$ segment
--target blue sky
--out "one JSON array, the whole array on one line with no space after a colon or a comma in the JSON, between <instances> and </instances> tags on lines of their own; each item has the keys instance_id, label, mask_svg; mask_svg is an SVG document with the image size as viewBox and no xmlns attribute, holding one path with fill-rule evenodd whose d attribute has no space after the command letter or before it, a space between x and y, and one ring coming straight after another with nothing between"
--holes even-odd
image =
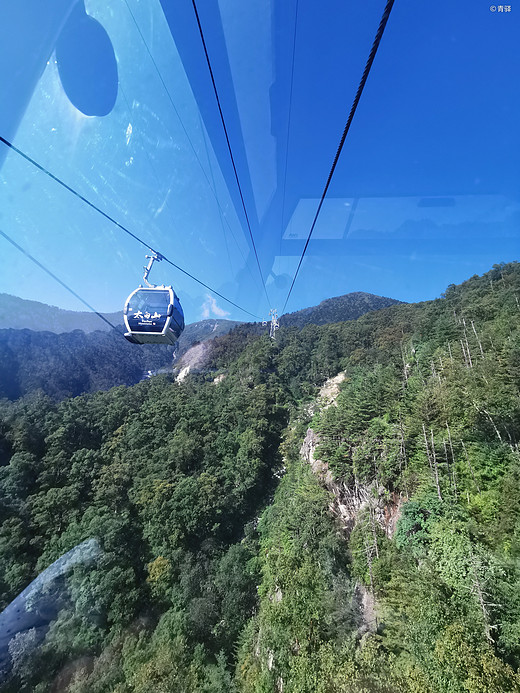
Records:
<instances>
[{"instance_id":1,"label":"blue sky","mask_svg":"<svg viewBox=\"0 0 520 693\"><path fill-rule=\"evenodd\" d=\"M199 10L270 302L264 297L190 1L150 0L56 0L51 9L22 0L0 9L5 34L0 50L5 68L0 79L1 110L0 134L184 269L256 315L265 317L270 307L282 308L339 141L385 3L380 1L238 0L199 3ZM447 287L502 261L518 260L520 208L519 130L520 4L500 13L481 0L427 3L396 1L287 310L295 310L350 291L366 291L409 301L435 298ZM100 311L117 311L142 276L145 248L10 150L0 150L0 227ZM83 309L80 303L1 238L0 291L72 309ZM189 322L206 317L249 317L164 262L154 267L151 281L175 285Z\"/></svg>"}]
</instances>

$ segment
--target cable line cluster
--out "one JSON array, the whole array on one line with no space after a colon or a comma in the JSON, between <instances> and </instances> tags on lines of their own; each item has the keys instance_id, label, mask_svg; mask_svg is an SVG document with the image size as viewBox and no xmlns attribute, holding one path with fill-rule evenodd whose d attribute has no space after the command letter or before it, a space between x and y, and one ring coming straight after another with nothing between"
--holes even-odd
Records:
<instances>
[{"instance_id":1,"label":"cable line cluster","mask_svg":"<svg viewBox=\"0 0 520 693\"><path fill-rule=\"evenodd\" d=\"M160 256L168 263L179 271L227 302L242 311L254 318L259 317L239 305L225 296L172 261L160 252L101 209L81 194L23 152L9 141L0 135L0 141L38 169L78 198L87 205L96 211L109 221L145 247Z\"/></svg>"},{"instance_id":2,"label":"cable line cluster","mask_svg":"<svg viewBox=\"0 0 520 693\"><path fill-rule=\"evenodd\" d=\"M385 7L379 26L356 93L336 154L314 218L302 253L298 264L286 299L282 311L284 312L292 292L297 277L306 252L320 212L334 173L355 113L358 105L380 43L395 0L388 0Z\"/></svg>"},{"instance_id":3,"label":"cable line cluster","mask_svg":"<svg viewBox=\"0 0 520 693\"><path fill-rule=\"evenodd\" d=\"M283 190L282 199L281 227L280 238L280 252L281 250L281 246L284 227L284 223L286 199L286 191L289 147L289 139L291 122L293 97L294 77L294 73L296 46L296 41L298 17L298 12L299 0L296 0L293 34L292 51L291 79L288 102L289 100L289 109L286 134L286 142L284 162Z\"/></svg>"},{"instance_id":4,"label":"cable line cluster","mask_svg":"<svg viewBox=\"0 0 520 693\"><path fill-rule=\"evenodd\" d=\"M195 158L212 193L220 213L220 217L226 224L242 256L244 262L247 262L235 237L233 230L217 196L215 181L211 182L190 136L186 128L169 90L148 44L127 0L125 0L125 3L143 44L154 67L160 81L188 142ZM209 155L206 148L206 152L210 169L211 171L211 165ZM150 163L153 169L153 165L150 159ZM127 111L131 112L129 106ZM223 228L224 237L225 239L225 232Z\"/></svg>"}]
</instances>

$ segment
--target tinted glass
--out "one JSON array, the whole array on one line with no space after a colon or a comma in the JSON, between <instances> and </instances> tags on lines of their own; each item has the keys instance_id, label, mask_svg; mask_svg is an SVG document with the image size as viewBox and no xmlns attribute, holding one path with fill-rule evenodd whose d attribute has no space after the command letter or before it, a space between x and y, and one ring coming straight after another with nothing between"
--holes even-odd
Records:
<instances>
[{"instance_id":1,"label":"tinted glass","mask_svg":"<svg viewBox=\"0 0 520 693\"><path fill-rule=\"evenodd\" d=\"M168 291L143 289L137 292L132 298L128 306L127 317L131 331L146 332L161 332L165 325L167 317L168 308L170 304L170 296Z\"/></svg>"}]
</instances>

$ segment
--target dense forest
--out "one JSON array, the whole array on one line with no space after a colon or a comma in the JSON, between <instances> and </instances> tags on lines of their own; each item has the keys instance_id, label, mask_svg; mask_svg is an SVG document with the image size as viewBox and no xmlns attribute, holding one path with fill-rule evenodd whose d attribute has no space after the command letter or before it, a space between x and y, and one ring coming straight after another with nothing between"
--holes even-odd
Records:
<instances>
[{"instance_id":1,"label":"dense forest","mask_svg":"<svg viewBox=\"0 0 520 693\"><path fill-rule=\"evenodd\" d=\"M22 329L0 329L0 396L13 400L38 390L56 400L110 388L117 385L132 385L138 383L146 372L163 369L171 371L174 364L192 345L225 334L241 323L225 320L203 320L186 326L175 348L167 345L141 345L137 348L122 337L124 330L123 325L109 332L76 330L60 334ZM81 314L72 312L75 317Z\"/></svg>"},{"instance_id":2,"label":"dense forest","mask_svg":"<svg viewBox=\"0 0 520 693\"><path fill-rule=\"evenodd\" d=\"M0 396L13 400L39 390L53 399L57 400L99 390L108 389L116 385L132 385L138 383L146 371L171 366L173 361L173 348L161 345L154 348L144 344L143 349L136 349L122 337L123 328L120 332L107 332L97 331L88 333L78 330L69 333L55 334L48 332L38 332L26 329L17 330L11 329L0 330Z\"/></svg>"},{"instance_id":3,"label":"dense forest","mask_svg":"<svg viewBox=\"0 0 520 693\"><path fill-rule=\"evenodd\" d=\"M215 340L207 370L177 383L168 375L56 402L40 391L0 404L0 606L4 608L41 572L75 546L92 545L88 561L76 560L43 591L51 589L56 609L42 626L20 629L13 637L0 633L0 659L5 691L245 693L391 693L494 693L520 690L520 264L513 262L449 288L440 299L419 304L391 306L345 323L280 328L275 342L243 325ZM332 405L319 388L340 373L340 391ZM37 611L40 594L34 591L24 608Z\"/></svg>"}]
</instances>

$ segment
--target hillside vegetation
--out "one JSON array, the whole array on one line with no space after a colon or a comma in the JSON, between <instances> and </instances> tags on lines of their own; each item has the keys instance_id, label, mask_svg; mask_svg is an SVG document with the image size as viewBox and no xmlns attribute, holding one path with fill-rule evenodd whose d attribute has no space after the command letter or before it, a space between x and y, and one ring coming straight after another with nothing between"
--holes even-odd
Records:
<instances>
[{"instance_id":1,"label":"hillside vegetation","mask_svg":"<svg viewBox=\"0 0 520 693\"><path fill-rule=\"evenodd\" d=\"M449 288L441 299L420 304L392 306L350 322L279 329L276 343L241 326L216 340L207 375L190 376L180 385L167 376L55 403L39 393L1 404L0 451L0 599L4 607L49 564L84 540L97 539L103 551L95 564L76 565L63 584L58 616L41 635L26 630L9 642L5 692L67 690L76 693L178 691L189 693L360 693L364 692L463 693L519 691L520 641L520 265L513 262ZM325 408L316 400L319 386L340 372L346 374L336 404ZM300 452L304 438L313 442L310 458Z\"/></svg>"},{"instance_id":2,"label":"hillside vegetation","mask_svg":"<svg viewBox=\"0 0 520 693\"><path fill-rule=\"evenodd\" d=\"M137 348L124 338L122 332L92 332L87 334L79 330L61 334L34 331L26 329L20 330L0 330L0 396L13 400L36 391L40 391L56 400L77 396L81 394L110 388L116 385L132 385L138 383L145 371L171 366L173 361L173 349L168 346L143 345Z\"/></svg>"},{"instance_id":3,"label":"hillside vegetation","mask_svg":"<svg viewBox=\"0 0 520 693\"><path fill-rule=\"evenodd\" d=\"M215 339L239 327L239 333L253 338L265 333L266 329L259 323L240 323L236 321L218 319L207 319L186 325L174 349L167 345L143 345L136 347L123 338L123 312L105 315L118 327L113 331L93 313L66 311L34 301L28 301L6 294L0 294L0 324L9 329L0 329L0 396L13 400L38 390L56 400L72 397L120 385L132 385L138 383L148 371L166 371L183 367L182 356L200 342L211 342L211 351L216 353L225 352L225 358L229 362L229 348L235 356L245 343L235 334L230 340L214 344ZM286 320L290 325L319 324L355 319L368 312L397 302L361 292L330 299L317 306L282 317L282 325Z\"/></svg>"},{"instance_id":4,"label":"hillside vegetation","mask_svg":"<svg viewBox=\"0 0 520 693\"><path fill-rule=\"evenodd\" d=\"M133 385L140 381L146 372L164 369L172 370L173 364L194 344L215 338L228 332L240 323L226 320L205 320L187 325L174 350L170 345L133 345L123 337L124 327L112 332L75 330L71 332L57 334L26 329L0 329L0 396L13 400L38 390L56 400L109 388L119 385Z\"/></svg>"}]
</instances>

